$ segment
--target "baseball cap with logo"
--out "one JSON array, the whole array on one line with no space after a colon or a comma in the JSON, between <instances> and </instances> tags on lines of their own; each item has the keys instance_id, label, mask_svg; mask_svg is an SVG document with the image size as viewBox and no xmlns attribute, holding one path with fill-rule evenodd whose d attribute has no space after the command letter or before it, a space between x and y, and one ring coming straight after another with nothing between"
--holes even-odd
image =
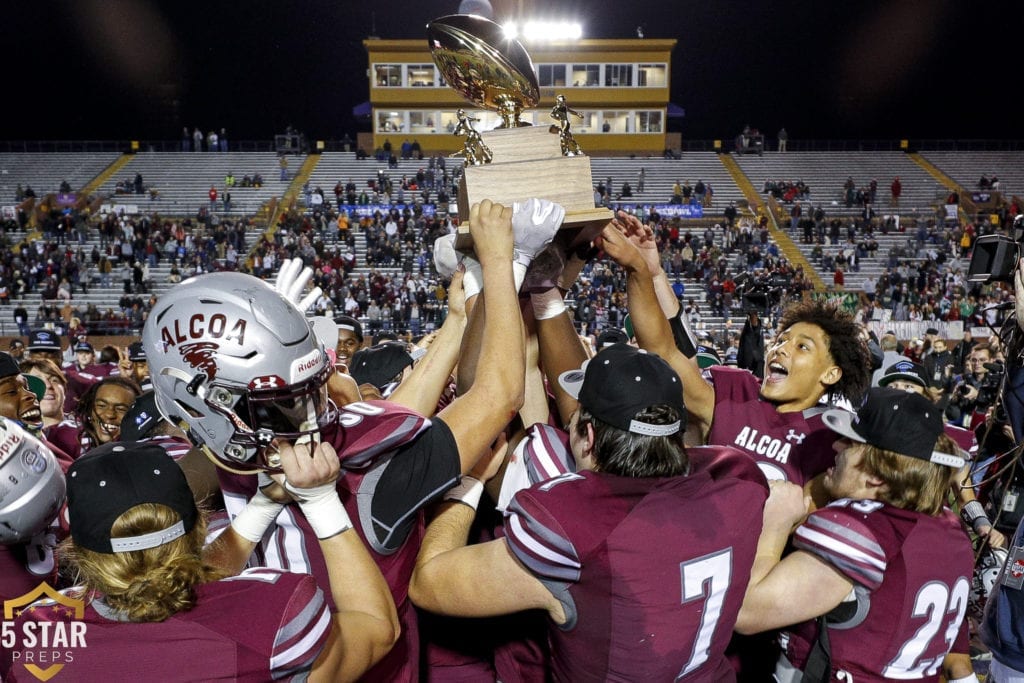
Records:
<instances>
[{"instance_id":1,"label":"baseball cap with logo","mask_svg":"<svg viewBox=\"0 0 1024 683\"><path fill-rule=\"evenodd\" d=\"M41 329L29 332L27 348L31 351L62 351L58 335L52 330Z\"/></svg>"},{"instance_id":2,"label":"baseball cap with logo","mask_svg":"<svg viewBox=\"0 0 1024 683\"><path fill-rule=\"evenodd\" d=\"M698 344L696 347L696 358L699 368L702 370L712 366L721 365L722 361L717 351L711 345Z\"/></svg>"},{"instance_id":3,"label":"baseball cap with logo","mask_svg":"<svg viewBox=\"0 0 1024 683\"><path fill-rule=\"evenodd\" d=\"M134 442L148 437L152 429L163 419L156 405L155 392L149 391L137 397L121 420L120 427L119 440L125 442Z\"/></svg>"},{"instance_id":4,"label":"baseball cap with logo","mask_svg":"<svg viewBox=\"0 0 1024 683\"><path fill-rule=\"evenodd\" d=\"M92 345L88 342L83 340L79 340L74 346L74 352L81 352L94 353L94 349Z\"/></svg>"},{"instance_id":5,"label":"baseball cap with logo","mask_svg":"<svg viewBox=\"0 0 1024 683\"><path fill-rule=\"evenodd\" d=\"M101 553L109 554L147 549L165 544L190 532L197 522L198 512L188 483L181 469L159 445L113 442L98 447L75 461L67 472L68 492L68 513L71 535L76 545ZM114 522L125 512L146 502L167 506L179 515L179 521L165 529L138 536L111 538Z\"/></svg>"},{"instance_id":6,"label":"baseball cap with logo","mask_svg":"<svg viewBox=\"0 0 1024 683\"><path fill-rule=\"evenodd\" d=\"M140 340L129 345L128 350L128 360L134 362L146 361L147 359L144 346Z\"/></svg>"},{"instance_id":7,"label":"baseball cap with logo","mask_svg":"<svg viewBox=\"0 0 1024 683\"><path fill-rule=\"evenodd\" d=\"M615 344L601 350L578 370L567 371L559 376L559 383L566 392L578 400L583 408L599 419L617 428L637 434L651 436L665 436L677 433L684 428L685 409L682 384L678 376L666 362L658 356L625 344ZM638 414L654 406L663 404L671 406L680 411L681 419L669 424L651 424L635 419Z\"/></svg>"},{"instance_id":8,"label":"baseball cap with logo","mask_svg":"<svg viewBox=\"0 0 1024 683\"><path fill-rule=\"evenodd\" d=\"M866 400L856 414L842 409L830 409L823 414L823 421L835 432L854 441L867 444L905 456L920 459L954 468L962 468L966 461L958 455L935 451L936 440L944 432L940 408L919 394L883 387L874 387L869 390Z\"/></svg>"},{"instance_id":9,"label":"baseball cap with logo","mask_svg":"<svg viewBox=\"0 0 1024 683\"><path fill-rule=\"evenodd\" d=\"M910 360L901 360L886 368L882 377L878 379L878 386L884 387L894 381L901 380L913 383L927 389L929 387L929 383L926 370L922 365Z\"/></svg>"}]
</instances>

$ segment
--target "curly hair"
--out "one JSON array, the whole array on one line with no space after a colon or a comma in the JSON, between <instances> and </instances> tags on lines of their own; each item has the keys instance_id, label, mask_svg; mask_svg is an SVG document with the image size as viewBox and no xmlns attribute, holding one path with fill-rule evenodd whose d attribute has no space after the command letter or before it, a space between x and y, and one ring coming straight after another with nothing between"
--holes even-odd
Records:
<instances>
[{"instance_id":1,"label":"curly hair","mask_svg":"<svg viewBox=\"0 0 1024 683\"><path fill-rule=\"evenodd\" d=\"M831 401L843 396L855 405L859 404L870 385L871 360L867 346L861 335L862 327L854 321L853 316L835 304L812 300L808 300L792 305L785 309L779 322L777 334L800 322L817 326L825 333L830 355L835 365L841 369L841 378L836 384L832 385L827 393Z\"/></svg>"}]
</instances>

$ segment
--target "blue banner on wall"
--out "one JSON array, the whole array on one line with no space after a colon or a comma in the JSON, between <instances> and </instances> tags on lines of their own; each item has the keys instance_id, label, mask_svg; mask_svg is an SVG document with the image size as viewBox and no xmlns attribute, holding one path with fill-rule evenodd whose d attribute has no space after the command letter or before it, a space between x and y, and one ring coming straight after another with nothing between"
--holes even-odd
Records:
<instances>
[{"instance_id":1,"label":"blue banner on wall","mask_svg":"<svg viewBox=\"0 0 1024 683\"><path fill-rule=\"evenodd\" d=\"M367 217L372 216L378 211L383 215L389 214L393 209L401 213L407 209L412 213L418 206L423 216L432 217L436 215L436 206L432 204L395 203L397 204L391 204L341 205L341 208L348 212L349 216Z\"/></svg>"},{"instance_id":2,"label":"blue banner on wall","mask_svg":"<svg viewBox=\"0 0 1024 683\"><path fill-rule=\"evenodd\" d=\"M649 213L651 210L663 217L696 218L703 218L703 206L695 203L687 204L658 204L654 205L638 204L629 204L618 202L612 202L610 207L614 210L620 209L632 213Z\"/></svg>"}]
</instances>

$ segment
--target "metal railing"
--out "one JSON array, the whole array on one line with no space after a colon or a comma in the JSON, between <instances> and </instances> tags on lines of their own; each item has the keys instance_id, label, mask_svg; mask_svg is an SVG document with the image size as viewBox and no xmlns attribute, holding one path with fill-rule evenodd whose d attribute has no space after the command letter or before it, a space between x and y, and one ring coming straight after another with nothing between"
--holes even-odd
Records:
<instances>
[{"instance_id":1,"label":"metal railing","mask_svg":"<svg viewBox=\"0 0 1024 683\"><path fill-rule=\"evenodd\" d=\"M107 152L124 153L133 151L131 140L9 140L0 142L0 153L74 153ZM902 140L895 139L790 139L787 144L787 151L835 152L864 151L901 151ZM907 143L912 150L957 151L1024 151L1024 139L1001 140L997 139L919 139L910 138ZM684 139L681 144L681 152L718 151L714 144L720 143L721 151L732 152L734 145L732 136L719 139ZM186 151L182 139L174 140L138 140L138 152L172 152L191 151L191 138ZM277 150L274 139L261 140L229 140L228 147L231 152L272 152ZM356 151L357 145L352 139L324 139L324 151ZM775 138L766 138L766 151L773 151L778 147ZM204 152L214 154L220 152Z\"/></svg>"}]
</instances>

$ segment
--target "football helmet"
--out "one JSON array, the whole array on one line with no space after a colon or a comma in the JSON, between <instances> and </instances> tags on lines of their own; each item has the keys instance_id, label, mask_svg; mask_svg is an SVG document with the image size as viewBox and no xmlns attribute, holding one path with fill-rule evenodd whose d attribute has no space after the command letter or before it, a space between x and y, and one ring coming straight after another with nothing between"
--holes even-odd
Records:
<instances>
[{"instance_id":1,"label":"football helmet","mask_svg":"<svg viewBox=\"0 0 1024 683\"><path fill-rule=\"evenodd\" d=\"M289 440L318 439L320 427L334 420L335 410L327 395L326 382L333 370L329 358L303 313L281 293L259 279L240 273L226 272L198 276L179 283L157 301L143 329L143 343L150 367L158 409L168 420L185 428L194 444L205 449L226 469L243 473L280 470L272 442L277 438Z\"/></svg>"},{"instance_id":2,"label":"football helmet","mask_svg":"<svg viewBox=\"0 0 1024 683\"><path fill-rule=\"evenodd\" d=\"M65 498L66 486L65 478L54 455L50 449L15 423L5 418L0 418L0 546L24 542L43 530L53 522Z\"/></svg>"},{"instance_id":3,"label":"football helmet","mask_svg":"<svg viewBox=\"0 0 1024 683\"><path fill-rule=\"evenodd\" d=\"M1005 549L986 545L981 551L976 560L968 603L970 615L978 620L982 618L986 602L996 584L999 575L1008 558L1008 554Z\"/></svg>"}]
</instances>

